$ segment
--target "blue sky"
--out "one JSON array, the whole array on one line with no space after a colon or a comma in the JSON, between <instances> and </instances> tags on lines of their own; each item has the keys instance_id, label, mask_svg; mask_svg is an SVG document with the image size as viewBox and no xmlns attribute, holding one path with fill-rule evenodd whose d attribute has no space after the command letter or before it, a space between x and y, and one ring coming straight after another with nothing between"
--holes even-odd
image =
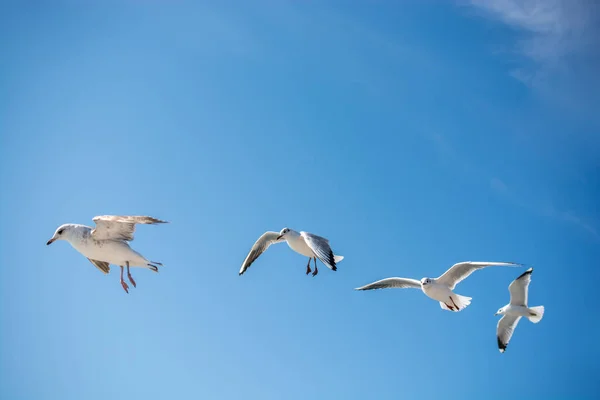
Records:
<instances>
[{"instance_id":1,"label":"blue sky","mask_svg":"<svg viewBox=\"0 0 600 400\"><path fill-rule=\"evenodd\" d=\"M591 398L598 395L599 322L591 285L600 278L600 214L597 205L600 178L598 8L585 1L474 0L455 2L314 2L302 1L210 2L160 1L1 3L0 10L0 249L3 270L0 282L0 397L13 399L198 398L216 399L397 398ZM529 304L547 307L542 323L521 322L505 354L496 349L494 312L508 301L508 284L523 271L498 268L478 272L457 287L457 293L474 298L466 311L451 314L415 290L357 292L351 289L388 276L433 277L462 260L516 261L534 265ZM100 214L146 214L171 221L168 225L138 227L134 247L148 258L165 263L159 274L133 269L138 286L127 295L119 284L117 267L106 277L65 242L44 245L61 223L91 223ZM335 252L346 256L335 273L323 267L316 278L304 276L305 259L282 245L272 247L240 278L237 271L253 242L265 231L287 226L329 237Z\"/></svg>"}]
</instances>

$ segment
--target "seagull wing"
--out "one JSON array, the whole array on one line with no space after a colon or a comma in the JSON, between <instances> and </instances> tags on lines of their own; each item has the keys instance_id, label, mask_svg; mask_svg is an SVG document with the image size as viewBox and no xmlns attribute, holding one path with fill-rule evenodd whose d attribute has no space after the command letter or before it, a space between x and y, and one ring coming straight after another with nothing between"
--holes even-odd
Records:
<instances>
[{"instance_id":1,"label":"seagull wing","mask_svg":"<svg viewBox=\"0 0 600 400\"><path fill-rule=\"evenodd\" d=\"M515 330L518 323L521 318L520 316L505 315L498 321L497 330L497 339L499 351L502 353L504 352Z\"/></svg>"},{"instance_id":2,"label":"seagull wing","mask_svg":"<svg viewBox=\"0 0 600 400\"><path fill-rule=\"evenodd\" d=\"M415 288L420 289L421 285L420 281L414 279L404 278L392 277L377 281L355 289L356 290L368 290L390 288Z\"/></svg>"},{"instance_id":3,"label":"seagull wing","mask_svg":"<svg viewBox=\"0 0 600 400\"><path fill-rule=\"evenodd\" d=\"M250 266L270 245L284 241L284 239L277 240L279 233L271 231L267 231L257 240L251 249L243 263L238 275L242 275Z\"/></svg>"},{"instance_id":4,"label":"seagull wing","mask_svg":"<svg viewBox=\"0 0 600 400\"><path fill-rule=\"evenodd\" d=\"M97 216L92 219L96 224L96 228L91 233L93 238L97 240L117 240L132 241L134 238L135 224L152 224L165 223L168 221L164 221L148 216L118 216L107 215L103 216Z\"/></svg>"},{"instance_id":5,"label":"seagull wing","mask_svg":"<svg viewBox=\"0 0 600 400\"><path fill-rule=\"evenodd\" d=\"M321 262L334 271L338 270L337 269L335 257L330 247L328 240L322 237L306 232L300 232L301 237L303 238L305 242Z\"/></svg>"},{"instance_id":6,"label":"seagull wing","mask_svg":"<svg viewBox=\"0 0 600 400\"><path fill-rule=\"evenodd\" d=\"M90 259L88 257L88 260L102 272L107 275L110 271L110 267L108 262L106 262Z\"/></svg>"},{"instance_id":7,"label":"seagull wing","mask_svg":"<svg viewBox=\"0 0 600 400\"><path fill-rule=\"evenodd\" d=\"M509 262L477 262L468 261L455 264L442 275L435 280L438 282L447 285L452 291L457 284L466 278L476 270L491 266L520 266L521 264Z\"/></svg>"},{"instance_id":8,"label":"seagull wing","mask_svg":"<svg viewBox=\"0 0 600 400\"><path fill-rule=\"evenodd\" d=\"M528 287L531 281L531 275L534 268L530 268L522 274L517 278L509 285L510 299L510 304L517 306L523 306L527 307L528 299Z\"/></svg>"}]
</instances>

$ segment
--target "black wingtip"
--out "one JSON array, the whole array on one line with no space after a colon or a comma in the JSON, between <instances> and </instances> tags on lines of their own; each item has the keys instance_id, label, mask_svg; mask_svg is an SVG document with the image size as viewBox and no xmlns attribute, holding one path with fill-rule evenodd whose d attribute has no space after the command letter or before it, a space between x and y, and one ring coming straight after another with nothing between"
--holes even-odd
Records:
<instances>
[{"instance_id":1,"label":"black wingtip","mask_svg":"<svg viewBox=\"0 0 600 400\"><path fill-rule=\"evenodd\" d=\"M517 280L522 278L528 275L531 275L533 271L533 268L530 268L527 270L518 277L515 279Z\"/></svg>"},{"instance_id":2,"label":"black wingtip","mask_svg":"<svg viewBox=\"0 0 600 400\"><path fill-rule=\"evenodd\" d=\"M498 347L500 352L503 353L504 353L507 347L507 344L501 343L503 342L499 339L501 338L497 338Z\"/></svg>"},{"instance_id":3,"label":"black wingtip","mask_svg":"<svg viewBox=\"0 0 600 400\"><path fill-rule=\"evenodd\" d=\"M531 268L533 266L531 265L526 263L522 263L514 262L512 263L514 264L521 267L527 267Z\"/></svg>"},{"instance_id":4,"label":"black wingtip","mask_svg":"<svg viewBox=\"0 0 600 400\"><path fill-rule=\"evenodd\" d=\"M328 256L329 260L329 264L331 265L333 271L336 271L337 269L336 263L335 261L335 257L332 251L330 251Z\"/></svg>"}]
</instances>

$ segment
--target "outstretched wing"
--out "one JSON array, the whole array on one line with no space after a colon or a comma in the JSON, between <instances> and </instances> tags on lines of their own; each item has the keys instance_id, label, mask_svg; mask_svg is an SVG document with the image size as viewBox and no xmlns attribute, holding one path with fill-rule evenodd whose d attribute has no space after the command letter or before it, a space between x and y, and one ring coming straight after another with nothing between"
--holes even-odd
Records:
<instances>
[{"instance_id":1,"label":"outstretched wing","mask_svg":"<svg viewBox=\"0 0 600 400\"><path fill-rule=\"evenodd\" d=\"M149 216L118 216L107 215L103 216L97 216L92 219L96 224L96 228L91 233L92 237L97 240L119 240L130 241L134 240L135 224L150 224L167 223L167 221L163 221Z\"/></svg>"},{"instance_id":2,"label":"outstretched wing","mask_svg":"<svg viewBox=\"0 0 600 400\"><path fill-rule=\"evenodd\" d=\"M368 290L390 288L414 288L421 289L421 284L418 280L406 278L391 277L377 281L355 289L356 290Z\"/></svg>"},{"instance_id":3,"label":"outstretched wing","mask_svg":"<svg viewBox=\"0 0 600 400\"><path fill-rule=\"evenodd\" d=\"M91 259L88 258L88 260L102 272L107 275L110 271L109 263L107 262L100 261Z\"/></svg>"},{"instance_id":4,"label":"outstretched wing","mask_svg":"<svg viewBox=\"0 0 600 400\"><path fill-rule=\"evenodd\" d=\"M509 285L510 299L510 304L517 306L527 306L528 298L528 287L531 281L531 275L534 268L530 268L522 274L517 278Z\"/></svg>"},{"instance_id":5,"label":"outstretched wing","mask_svg":"<svg viewBox=\"0 0 600 400\"><path fill-rule=\"evenodd\" d=\"M521 318L520 316L504 315L499 321L497 327L497 339L499 351L502 353L504 352L515 330L518 323Z\"/></svg>"},{"instance_id":6,"label":"outstretched wing","mask_svg":"<svg viewBox=\"0 0 600 400\"><path fill-rule=\"evenodd\" d=\"M521 264L509 262L477 262L468 261L455 264L442 275L435 280L438 282L447 285L452 291L457 284L466 278L476 270L491 266L520 266Z\"/></svg>"},{"instance_id":7,"label":"outstretched wing","mask_svg":"<svg viewBox=\"0 0 600 400\"><path fill-rule=\"evenodd\" d=\"M324 238L310 233L304 232L300 232L301 237L305 240L305 242L308 246L314 253L321 262L334 271L338 270L337 269L335 257L330 247L328 240Z\"/></svg>"},{"instance_id":8,"label":"outstretched wing","mask_svg":"<svg viewBox=\"0 0 600 400\"><path fill-rule=\"evenodd\" d=\"M239 272L239 275L242 275L250 266L271 244L278 243L284 241L284 239L278 239L280 233L271 231L267 231L257 240L251 249L243 263Z\"/></svg>"}]
</instances>

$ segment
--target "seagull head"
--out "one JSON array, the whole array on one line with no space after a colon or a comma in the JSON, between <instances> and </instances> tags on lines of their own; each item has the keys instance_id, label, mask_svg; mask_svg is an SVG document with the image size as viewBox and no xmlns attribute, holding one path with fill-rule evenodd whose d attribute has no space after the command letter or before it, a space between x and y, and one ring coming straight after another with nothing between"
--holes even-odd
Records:
<instances>
[{"instance_id":1,"label":"seagull head","mask_svg":"<svg viewBox=\"0 0 600 400\"><path fill-rule=\"evenodd\" d=\"M505 308L507 307L503 307L501 308L494 314L495 316L499 315L503 315L505 312Z\"/></svg>"},{"instance_id":2,"label":"seagull head","mask_svg":"<svg viewBox=\"0 0 600 400\"><path fill-rule=\"evenodd\" d=\"M421 284L424 286L429 284L433 281L429 278L422 278L421 280Z\"/></svg>"},{"instance_id":3,"label":"seagull head","mask_svg":"<svg viewBox=\"0 0 600 400\"><path fill-rule=\"evenodd\" d=\"M285 236L291 231L289 228L285 227L280 232L279 237L278 235L277 240L279 240L286 237Z\"/></svg>"},{"instance_id":4,"label":"seagull head","mask_svg":"<svg viewBox=\"0 0 600 400\"><path fill-rule=\"evenodd\" d=\"M70 224L63 224L56 230L53 236L47 243L47 245L51 245L54 241L59 240L66 240L70 237L71 229L72 229L74 225Z\"/></svg>"}]
</instances>

